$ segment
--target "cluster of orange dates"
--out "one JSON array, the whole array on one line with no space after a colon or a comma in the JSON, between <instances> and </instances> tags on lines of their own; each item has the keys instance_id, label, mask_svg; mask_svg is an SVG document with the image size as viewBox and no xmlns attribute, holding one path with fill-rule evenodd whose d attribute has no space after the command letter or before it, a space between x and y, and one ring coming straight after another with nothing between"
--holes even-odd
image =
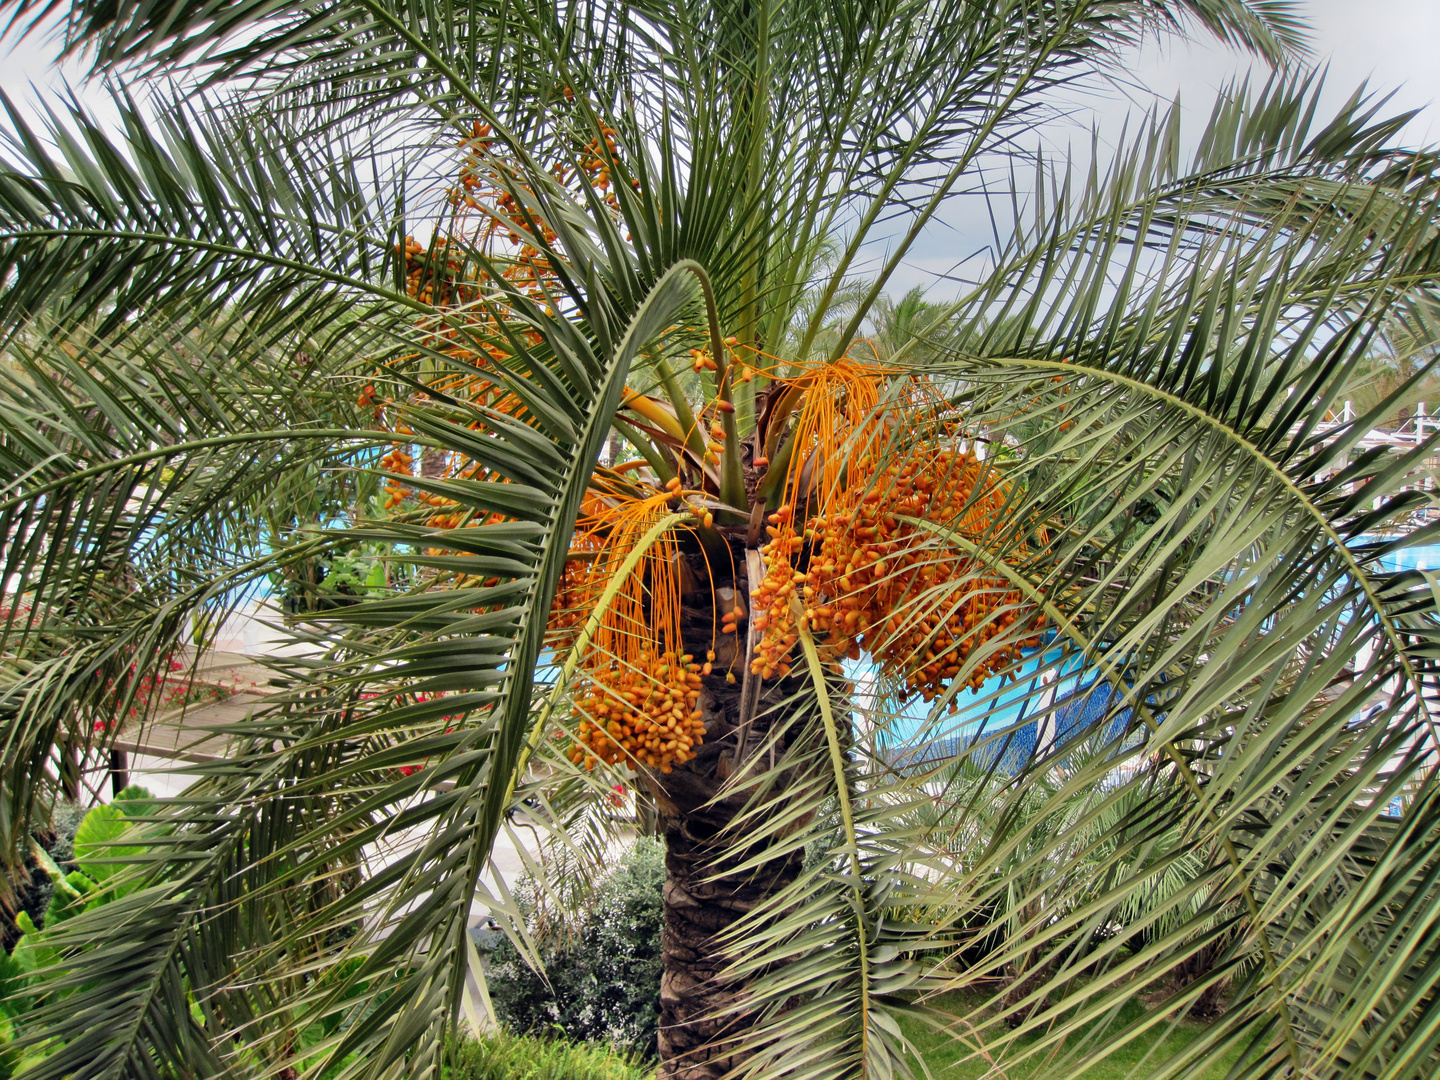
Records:
<instances>
[{"instance_id":1,"label":"cluster of orange dates","mask_svg":"<svg viewBox=\"0 0 1440 1080\"><path fill-rule=\"evenodd\" d=\"M602 124L600 137L592 139L584 148L580 164L589 185L596 190L607 192L604 198L612 210L618 210L618 198L608 190L611 186L610 163L617 159L616 130ZM639 180L632 180L632 186L639 188Z\"/></svg>"},{"instance_id":2,"label":"cluster of orange dates","mask_svg":"<svg viewBox=\"0 0 1440 1080\"><path fill-rule=\"evenodd\" d=\"M793 530L793 509L786 504L769 516L766 531L771 539L760 548L767 574L756 588L752 589L752 629L763 633L751 662L751 672L766 679L789 675L791 668L791 654L799 637L790 600L792 593L807 580L807 575L794 569L790 560L804 547L805 538Z\"/></svg>"},{"instance_id":3,"label":"cluster of orange dates","mask_svg":"<svg viewBox=\"0 0 1440 1080\"><path fill-rule=\"evenodd\" d=\"M713 650L702 663L681 650L679 552L675 532L667 532L641 549L639 560L624 578L617 575L638 544L668 513L676 492L672 485L638 496L618 486L600 484L588 491L547 623L548 639L557 650L576 645L580 626L589 624L589 639L580 658L572 698L576 737L567 754L572 762L592 769L597 763L643 766L665 772L693 758L705 735L698 704L702 677L712 670Z\"/></svg>"},{"instance_id":4,"label":"cluster of orange dates","mask_svg":"<svg viewBox=\"0 0 1440 1080\"><path fill-rule=\"evenodd\" d=\"M972 456L944 449L915 452L876 470L862 457L849 506L809 520L812 555L805 573L792 569L790 556L806 538L795 535L788 511L773 516L765 579L753 595L757 630L763 632L752 660L752 672L766 678L788 674L799 635L795 613L821 639L825 659L858 658L862 646L884 666L903 675L906 689L929 702L952 686L965 670L964 686L975 690L994 674L1012 668L1024 650L1039 646L1040 619L1010 582L902 519L922 519L952 528L961 536L978 537L1007 507L1003 487L987 481L984 466ZM1023 618L1023 637L1010 629ZM791 595L798 589L802 603L792 606Z\"/></svg>"},{"instance_id":5,"label":"cluster of orange dates","mask_svg":"<svg viewBox=\"0 0 1440 1080\"><path fill-rule=\"evenodd\" d=\"M551 634L568 639L569 633L581 625L587 617L586 607L593 599L589 562L571 558L566 561L552 602L546 628Z\"/></svg>"},{"instance_id":6,"label":"cluster of orange dates","mask_svg":"<svg viewBox=\"0 0 1440 1080\"><path fill-rule=\"evenodd\" d=\"M499 234L511 245L507 256L495 259L504 280L542 304L550 300L553 269L536 239L550 245L556 233L517 198L506 164L490 152L493 143L491 126L477 122L458 146L464 154L457 184L446 195L461 216L476 210L483 216L470 239L439 237L428 247L410 235L395 247L403 261L406 294L447 314L421 319L421 325L434 331L425 344L478 368L509 359L502 329L532 345L541 344L540 335L522 323L502 328L491 306L479 304L491 280L489 272L470 255L470 249L487 246ZM600 194L612 210L618 211L607 164L617 153L614 129L602 126L601 135L583 146L574 179ZM450 396L468 396L477 404L510 413L522 403L487 380L452 373L435 382L436 389ZM392 478L387 484L386 510L395 508L411 495L442 510L429 520L431 527L457 528L464 519L450 501L415 493ZM397 473L410 475L412 463L406 444L398 443L380 466ZM372 408L380 420L382 403L373 385L366 385L356 401L361 408ZM562 165L553 170L562 184L572 177ZM473 466L458 475L474 475Z\"/></svg>"},{"instance_id":7,"label":"cluster of orange dates","mask_svg":"<svg viewBox=\"0 0 1440 1080\"><path fill-rule=\"evenodd\" d=\"M402 503L408 492L395 478L396 474L411 475L414 462L412 453L413 444L393 443L391 448L379 461L379 467L391 475L386 477L385 486L386 499L384 507L387 511L393 509ZM397 434L409 434L409 429L401 425L397 429Z\"/></svg>"},{"instance_id":8,"label":"cluster of orange dates","mask_svg":"<svg viewBox=\"0 0 1440 1080\"><path fill-rule=\"evenodd\" d=\"M694 756L695 748L704 741L702 711L697 707L703 667L690 655L667 651L657 657L647 650L631 663L614 662L586 669L587 688L575 698L575 712L579 718L577 743L568 754L572 762L592 767L597 760L611 765L638 762L665 773Z\"/></svg>"},{"instance_id":9,"label":"cluster of orange dates","mask_svg":"<svg viewBox=\"0 0 1440 1080\"><path fill-rule=\"evenodd\" d=\"M428 248L411 235L404 242L396 245L396 252L404 258L405 286L406 294L412 298L436 307L445 308L473 301L478 295L478 288L466 282L465 259L453 249L448 240L442 238L435 241L432 249Z\"/></svg>"}]
</instances>

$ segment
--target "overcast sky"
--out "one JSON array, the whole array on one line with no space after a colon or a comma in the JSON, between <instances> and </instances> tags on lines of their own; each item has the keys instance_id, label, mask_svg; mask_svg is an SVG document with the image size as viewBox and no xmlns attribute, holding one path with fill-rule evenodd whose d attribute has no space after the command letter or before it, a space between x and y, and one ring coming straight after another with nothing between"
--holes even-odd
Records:
<instances>
[{"instance_id":1,"label":"overcast sky","mask_svg":"<svg viewBox=\"0 0 1440 1080\"><path fill-rule=\"evenodd\" d=\"M1363 80L1375 91L1394 94L1386 112L1420 110L1407 135L1411 145L1440 141L1440 0L1313 0L1301 6L1312 24L1315 60L1330 67L1325 100L1333 112ZM1148 107L1157 98L1168 100L1179 94L1192 130L1206 118L1218 88L1250 69L1262 81L1266 73L1264 65L1219 45L1171 41L1162 47L1151 42L1126 64L1133 85L1079 100L1069 123L1051 125L1045 133L1048 144L1062 150L1069 142L1086 148L1092 123L1106 139L1117 136L1126 111ZM897 293L920 284L938 298L954 291L940 276L951 273L988 240L988 218L975 200L960 200L930 229L913 251L908 265L892 279L888 292ZM53 46L38 37L17 45L13 40L0 40L0 87L13 98L32 102L45 93L61 91L67 79L77 85L80 73L74 64L55 66ZM80 95L104 113L104 96L81 88Z\"/></svg>"},{"instance_id":2,"label":"overcast sky","mask_svg":"<svg viewBox=\"0 0 1440 1080\"><path fill-rule=\"evenodd\" d=\"M1313 0L1300 6L1312 26L1313 62L1328 68L1321 113L1332 116L1362 82L1381 97L1393 93L1383 115L1419 110L1404 138L1413 146L1440 140L1440 0ZM1186 129L1193 135L1208 116L1218 91L1249 72L1253 81L1262 83L1270 71L1264 63L1218 44L1170 39L1163 47L1151 41L1125 66L1132 74L1126 86L1081 99L1068 122L1048 125L1045 142L1057 152L1076 145L1087 158L1092 124L1099 129L1102 140L1113 140L1120 134L1126 115L1180 96ZM886 290L896 295L917 284L937 299L952 295L956 289L938 276L965 272L963 262L990 241L989 219L976 200L961 199L913 248L907 266L897 273Z\"/></svg>"}]
</instances>

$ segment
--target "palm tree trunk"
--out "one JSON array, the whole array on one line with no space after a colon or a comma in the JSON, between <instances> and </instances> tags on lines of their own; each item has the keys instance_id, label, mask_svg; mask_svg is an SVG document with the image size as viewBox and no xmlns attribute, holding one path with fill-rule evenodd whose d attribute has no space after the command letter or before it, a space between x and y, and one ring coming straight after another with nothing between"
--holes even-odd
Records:
<instances>
[{"instance_id":1,"label":"palm tree trunk","mask_svg":"<svg viewBox=\"0 0 1440 1080\"><path fill-rule=\"evenodd\" d=\"M707 715L707 744L714 751L676 769L653 788L666 844L666 869L659 1046L662 1080L717 1080L741 1061L736 1045L753 1020L744 1010L734 1011L743 997L743 988L723 979L727 958L718 940L732 924L791 881L801 872L802 854L794 851L738 873L725 871L738 862L727 829L747 800L743 792L716 801L733 762L737 713L715 708L714 719ZM720 738L710 742L712 722ZM720 703L711 699L707 714Z\"/></svg>"},{"instance_id":2,"label":"palm tree trunk","mask_svg":"<svg viewBox=\"0 0 1440 1080\"><path fill-rule=\"evenodd\" d=\"M439 449L431 449L424 452L421 458L420 475L425 478L436 479L445 477L448 467L449 455L447 451Z\"/></svg>"},{"instance_id":3,"label":"palm tree trunk","mask_svg":"<svg viewBox=\"0 0 1440 1080\"><path fill-rule=\"evenodd\" d=\"M740 863L728 828L750 798L748 790L725 786L736 767L740 732L744 625L739 634L712 634L714 606L708 589L687 598L681 621L687 650L701 656L715 643L714 673L704 678L700 704L705 714L705 740L694 759L664 775L652 774L648 779L667 846L659 1039L660 1080L718 1080L743 1060L738 1044L755 1019L743 1009L744 988L723 978L728 959L719 941L727 929L771 895L795 880L802 868L803 854L792 851L738 873L726 871ZM775 719L761 705L759 718L745 727L743 759L764 741ZM735 675L735 683L725 681L727 670Z\"/></svg>"}]
</instances>

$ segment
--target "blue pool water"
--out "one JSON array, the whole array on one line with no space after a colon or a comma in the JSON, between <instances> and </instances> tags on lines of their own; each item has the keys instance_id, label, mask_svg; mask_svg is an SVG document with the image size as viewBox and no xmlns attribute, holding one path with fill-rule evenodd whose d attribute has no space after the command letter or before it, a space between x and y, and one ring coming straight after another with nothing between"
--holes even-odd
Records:
<instances>
[{"instance_id":1,"label":"blue pool water","mask_svg":"<svg viewBox=\"0 0 1440 1080\"><path fill-rule=\"evenodd\" d=\"M998 757L1006 771L1014 771L1033 751L1040 737L1062 743L1075 732L1094 728L1114 709L1114 692L1094 668L1084 668L1081 658L1072 656L1062 663L1060 651L1036 652L1023 664L1013 683L996 677L977 690L957 695L958 713L937 723L929 718L929 707L917 699L894 710L878 740L899 762L916 764L953 756L961 747L983 741L984 749L973 755L980 764L989 764ZM1387 553L1378 562L1383 571L1427 570L1440 571L1440 545L1419 544ZM1130 720L1129 709L1119 709L1104 728L1102 742L1119 734ZM874 678L874 668L863 661L847 665L849 677L861 684ZM1364 541L1375 542L1386 538L1365 536ZM1042 711L1046 714L1026 722L1028 717ZM1053 696L1046 683L1054 683Z\"/></svg>"},{"instance_id":2,"label":"blue pool water","mask_svg":"<svg viewBox=\"0 0 1440 1080\"><path fill-rule=\"evenodd\" d=\"M1387 554L1379 560L1382 568L1394 572L1405 570L1440 570L1440 544L1430 544L1404 548Z\"/></svg>"}]
</instances>

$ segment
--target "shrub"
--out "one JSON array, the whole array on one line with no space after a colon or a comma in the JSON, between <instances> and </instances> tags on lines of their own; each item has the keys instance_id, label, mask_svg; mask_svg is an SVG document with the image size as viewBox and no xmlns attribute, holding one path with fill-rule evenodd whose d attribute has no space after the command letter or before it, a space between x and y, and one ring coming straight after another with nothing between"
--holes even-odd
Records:
<instances>
[{"instance_id":1,"label":"shrub","mask_svg":"<svg viewBox=\"0 0 1440 1080\"><path fill-rule=\"evenodd\" d=\"M50 995L71 993L49 989L57 965L66 958L46 940L40 928L52 928L83 910L106 904L127 890L102 888L122 867L115 860L142 853L141 847L117 844L130 826L131 817L148 809L153 798L147 790L132 786L119 793L111 804L97 806L83 812L65 803L54 808L52 838L32 859L32 881L44 881L44 891L30 889L28 905L16 913L12 926L7 926L7 952L0 954L0 1080L6 1080L24 1067L14 1043L15 1028L32 1006ZM54 1047L31 1048L32 1061L48 1055ZM10 940L12 930L18 933L18 940ZM36 903L37 897L45 899L43 907Z\"/></svg>"},{"instance_id":2,"label":"shrub","mask_svg":"<svg viewBox=\"0 0 1440 1080\"><path fill-rule=\"evenodd\" d=\"M49 843L43 845L53 860L67 872L78 868L74 861L74 837L87 811L73 803L60 802L52 808L51 820L54 839Z\"/></svg>"},{"instance_id":3,"label":"shrub","mask_svg":"<svg viewBox=\"0 0 1440 1080\"><path fill-rule=\"evenodd\" d=\"M54 881L32 852L26 852L23 873L10 883L13 894L10 903L0 906L0 943L6 953L11 952L25 931L16 920L22 913L27 915L33 925L42 926L54 891ZM75 804L60 802L53 806L49 830L37 832L36 837L42 850L66 873L78 868L74 860L74 836L86 811Z\"/></svg>"},{"instance_id":4,"label":"shrub","mask_svg":"<svg viewBox=\"0 0 1440 1080\"><path fill-rule=\"evenodd\" d=\"M448 1075L455 1080L648 1080L654 1071L636 1058L607 1047L564 1040L497 1033L482 1040L467 1040L457 1050L453 1071Z\"/></svg>"},{"instance_id":5,"label":"shrub","mask_svg":"<svg viewBox=\"0 0 1440 1080\"><path fill-rule=\"evenodd\" d=\"M630 849L617 867L599 883L591 900L568 927L542 926L533 887L520 890L521 903L544 966L545 978L533 971L507 939L498 936L488 948L488 989L498 1018L514 1031L528 1033L562 1032L570 1039L602 1042L646 1058L655 1056L658 1027L658 1008L663 959L660 936L663 922L663 843L643 837Z\"/></svg>"}]
</instances>

